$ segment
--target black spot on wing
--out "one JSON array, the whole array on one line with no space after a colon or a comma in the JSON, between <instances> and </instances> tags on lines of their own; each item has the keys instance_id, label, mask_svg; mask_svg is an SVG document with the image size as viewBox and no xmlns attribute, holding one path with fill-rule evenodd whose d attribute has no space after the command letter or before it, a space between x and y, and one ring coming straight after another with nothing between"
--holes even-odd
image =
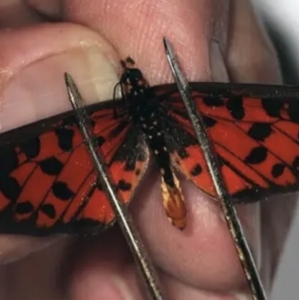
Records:
<instances>
[{"instance_id":1,"label":"black spot on wing","mask_svg":"<svg viewBox=\"0 0 299 300\"><path fill-rule=\"evenodd\" d=\"M283 103L284 102L273 99L261 99L262 106L265 111L266 112L268 116L273 117L280 117L281 115L281 111L283 107Z\"/></svg>"},{"instance_id":2,"label":"black spot on wing","mask_svg":"<svg viewBox=\"0 0 299 300\"><path fill-rule=\"evenodd\" d=\"M55 134L56 134L58 140L58 144L61 150L68 152L72 150L73 144L74 131L71 129L62 127L55 130Z\"/></svg>"},{"instance_id":3,"label":"black spot on wing","mask_svg":"<svg viewBox=\"0 0 299 300\"><path fill-rule=\"evenodd\" d=\"M45 204L40 207L40 211L49 217L49 218L54 219L56 215L56 212L54 206L51 204Z\"/></svg>"},{"instance_id":4,"label":"black spot on wing","mask_svg":"<svg viewBox=\"0 0 299 300\"><path fill-rule=\"evenodd\" d=\"M98 146L100 146L101 147L105 142L106 141L104 137L100 136L98 137L97 137L96 141Z\"/></svg>"},{"instance_id":5,"label":"black spot on wing","mask_svg":"<svg viewBox=\"0 0 299 300\"><path fill-rule=\"evenodd\" d=\"M41 161L39 165L41 169L45 174L54 176L59 174L61 171L63 167L63 165L58 159L54 157L51 157Z\"/></svg>"},{"instance_id":6,"label":"black spot on wing","mask_svg":"<svg viewBox=\"0 0 299 300\"><path fill-rule=\"evenodd\" d=\"M285 167L285 165L281 163L279 163L275 164L272 168L271 173L274 178L278 178L279 177L283 174Z\"/></svg>"},{"instance_id":7,"label":"black spot on wing","mask_svg":"<svg viewBox=\"0 0 299 300\"><path fill-rule=\"evenodd\" d=\"M260 146L253 148L250 152L248 156L245 158L244 162L248 164L257 164L261 163L265 161L267 157L268 151L265 147L261 146Z\"/></svg>"},{"instance_id":8,"label":"black spot on wing","mask_svg":"<svg viewBox=\"0 0 299 300\"><path fill-rule=\"evenodd\" d=\"M40 147L41 147L40 143L40 139L39 138L35 138L30 140L29 140L25 142L20 145L20 150L26 155L27 159L32 159L37 157L40 152Z\"/></svg>"},{"instance_id":9,"label":"black spot on wing","mask_svg":"<svg viewBox=\"0 0 299 300\"><path fill-rule=\"evenodd\" d=\"M299 108L298 101L297 99L293 99L295 100L289 102L288 109L287 109L290 119L292 122L299 123Z\"/></svg>"},{"instance_id":10,"label":"black spot on wing","mask_svg":"<svg viewBox=\"0 0 299 300\"><path fill-rule=\"evenodd\" d=\"M244 108L243 105L243 99L240 95L240 97L234 97L227 100L226 105L232 117L237 120L241 120L244 118L245 114Z\"/></svg>"},{"instance_id":11,"label":"black spot on wing","mask_svg":"<svg viewBox=\"0 0 299 300\"><path fill-rule=\"evenodd\" d=\"M0 190L6 198L11 199L9 200L15 201L17 200L21 192L21 187L16 179L12 177L2 177L4 178L0 178Z\"/></svg>"},{"instance_id":12,"label":"black spot on wing","mask_svg":"<svg viewBox=\"0 0 299 300\"><path fill-rule=\"evenodd\" d=\"M199 176L197 175L201 174L202 170L202 167L198 164L196 164L192 169L190 172L191 175L194 176Z\"/></svg>"},{"instance_id":13,"label":"black spot on wing","mask_svg":"<svg viewBox=\"0 0 299 300\"><path fill-rule=\"evenodd\" d=\"M18 214L22 215L26 214L31 213L34 211L34 207L30 201L26 201L18 203L17 204L15 208L15 212Z\"/></svg>"},{"instance_id":14,"label":"black spot on wing","mask_svg":"<svg viewBox=\"0 0 299 300\"><path fill-rule=\"evenodd\" d=\"M299 156L296 156L292 163L292 166L295 170L299 171Z\"/></svg>"},{"instance_id":15,"label":"black spot on wing","mask_svg":"<svg viewBox=\"0 0 299 300\"><path fill-rule=\"evenodd\" d=\"M0 178L8 176L13 170L17 168L18 164L18 160L17 153L13 150L8 152L7 152L4 154L0 154Z\"/></svg>"},{"instance_id":16,"label":"black spot on wing","mask_svg":"<svg viewBox=\"0 0 299 300\"><path fill-rule=\"evenodd\" d=\"M69 188L66 183L57 181L53 184L52 189L54 196L61 200L67 200L71 199L74 195L74 194Z\"/></svg>"},{"instance_id":17,"label":"black spot on wing","mask_svg":"<svg viewBox=\"0 0 299 300\"><path fill-rule=\"evenodd\" d=\"M217 125L217 121L214 119L210 117L205 116L201 117L203 118L203 121L206 128L208 128L213 127L216 123Z\"/></svg>"},{"instance_id":18,"label":"black spot on wing","mask_svg":"<svg viewBox=\"0 0 299 300\"><path fill-rule=\"evenodd\" d=\"M128 191L131 190L132 186L130 183L125 181L126 180L121 179L121 181L120 179L117 185L117 189L124 191Z\"/></svg>"},{"instance_id":19,"label":"black spot on wing","mask_svg":"<svg viewBox=\"0 0 299 300\"><path fill-rule=\"evenodd\" d=\"M212 107L216 107L223 106L225 104L223 99L219 97L215 96L214 97L212 96L206 96L208 97L204 97L203 100L204 104L206 104L208 106Z\"/></svg>"},{"instance_id":20,"label":"black spot on wing","mask_svg":"<svg viewBox=\"0 0 299 300\"><path fill-rule=\"evenodd\" d=\"M249 136L257 141L263 141L268 137L271 135L272 131L271 124L265 123L254 123L250 128L248 131L248 134Z\"/></svg>"}]
</instances>

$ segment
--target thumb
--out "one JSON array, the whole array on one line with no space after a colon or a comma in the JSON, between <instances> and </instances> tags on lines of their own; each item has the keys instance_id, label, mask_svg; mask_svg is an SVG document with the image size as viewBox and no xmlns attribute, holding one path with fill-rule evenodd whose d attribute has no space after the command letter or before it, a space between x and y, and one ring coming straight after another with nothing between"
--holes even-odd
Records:
<instances>
[{"instance_id":1,"label":"thumb","mask_svg":"<svg viewBox=\"0 0 299 300\"><path fill-rule=\"evenodd\" d=\"M10 31L0 31L0 133L70 109L68 98L64 84L63 75L66 71L72 74L76 81L80 86L80 92L89 102L103 100L111 97L111 92L118 78L116 68L119 60L112 48L97 34L80 26L68 24L58 24L52 25L48 24ZM0 262L6 262L17 258L31 252L54 239L38 239L21 236L0 235ZM8 206L9 202L0 205Z\"/></svg>"}]
</instances>

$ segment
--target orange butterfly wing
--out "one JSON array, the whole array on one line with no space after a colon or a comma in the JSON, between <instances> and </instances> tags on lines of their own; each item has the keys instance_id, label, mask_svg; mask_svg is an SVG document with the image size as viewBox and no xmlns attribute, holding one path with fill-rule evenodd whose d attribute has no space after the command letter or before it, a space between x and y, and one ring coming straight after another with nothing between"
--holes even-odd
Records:
<instances>
[{"instance_id":1,"label":"orange butterfly wing","mask_svg":"<svg viewBox=\"0 0 299 300\"><path fill-rule=\"evenodd\" d=\"M2 134L0 142L2 146L0 156L0 164L2 168L0 178L0 231L36 234L43 234L56 232L74 232L90 230L96 225L103 226L111 224L114 219L114 214L106 195L100 186L96 184L96 177L90 157L75 119L71 113L67 113ZM109 102L97 104L88 108L95 136L111 175L112 181L115 185L122 201L128 203L131 198L136 187L147 167L149 158L148 149L137 129L131 126L130 117L123 109L119 102ZM114 106L118 109L118 119L114 118Z\"/></svg>"},{"instance_id":2,"label":"orange butterfly wing","mask_svg":"<svg viewBox=\"0 0 299 300\"><path fill-rule=\"evenodd\" d=\"M298 89L291 90L291 94L284 97L276 90L282 87L258 87L262 90L254 91L255 86L231 85L209 83L199 84L193 83L193 97L197 107L201 113L217 154L223 177L229 193L234 197L236 202L254 201L269 194L287 192L298 187L299 163L299 102L294 96ZM209 174L202 150L195 137L195 133L189 120L184 106L178 93L171 89L163 96L158 87L157 94L161 94L161 114L164 124L168 148L172 154L172 160L177 169L181 172L203 191L212 196L216 196L212 180ZM257 97L258 93L263 97Z\"/></svg>"}]
</instances>

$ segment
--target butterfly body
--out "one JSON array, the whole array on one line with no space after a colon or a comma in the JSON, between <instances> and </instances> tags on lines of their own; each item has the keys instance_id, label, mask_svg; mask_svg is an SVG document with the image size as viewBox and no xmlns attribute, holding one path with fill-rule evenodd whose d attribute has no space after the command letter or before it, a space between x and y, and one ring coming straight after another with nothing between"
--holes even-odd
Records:
<instances>
[{"instance_id":1,"label":"butterfly body","mask_svg":"<svg viewBox=\"0 0 299 300\"><path fill-rule=\"evenodd\" d=\"M177 227L181 229L185 228L186 224L186 209L179 183L173 169L169 150L164 136L165 132L162 123L160 119L159 110L160 101L159 100L144 78L142 73L137 69L133 67L127 69L120 80L121 83L125 83L122 87L124 91L126 106L128 110L127 114L130 118L135 127L138 132L139 139L144 139L144 140L153 156L156 163L160 170L162 179L162 187L163 204L167 215L170 221Z\"/></svg>"},{"instance_id":2,"label":"butterfly body","mask_svg":"<svg viewBox=\"0 0 299 300\"><path fill-rule=\"evenodd\" d=\"M0 232L42 235L58 232L74 233L95 231L113 224L115 217L106 194L102 187L98 184L93 165L75 118L74 112L70 111L5 133L0 134ZM136 189L139 185L147 169L151 155L160 170L162 181L162 195L165 212L173 224L182 229L186 224L186 210L179 183L174 170L179 171L202 191L212 197L216 195L203 154L183 103L175 85L164 85L149 87L139 70L132 66L124 66L124 73L120 80L120 86L123 92L122 99L93 104L87 107L87 112L91 122L91 130L96 138L99 152L107 166L113 184L121 201L129 203ZM192 95L196 105L202 116L213 144L227 189L234 203L252 202L275 193L285 193L298 189L299 163L299 89L295 87L269 86L211 83L191 83Z\"/></svg>"}]
</instances>

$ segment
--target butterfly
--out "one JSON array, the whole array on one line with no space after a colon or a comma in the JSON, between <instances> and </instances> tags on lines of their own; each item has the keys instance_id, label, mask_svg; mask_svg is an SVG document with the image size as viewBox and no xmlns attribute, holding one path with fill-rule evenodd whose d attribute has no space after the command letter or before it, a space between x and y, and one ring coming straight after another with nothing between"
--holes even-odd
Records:
<instances>
[{"instance_id":1,"label":"butterfly","mask_svg":"<svg viewBox=\"0 0 299 300\"><path fill-rule=\"evenodd\" d=\"M77 233L103 229L114 223L115 216L103 189L97 180L93 165L77 123L73 110L0 134L0 232L34 235L45 235L58 232ZM185 228L187 221L187 212L177 173L181 173L198 187L202 191L212 197L217 196L200 146L175 83L150 87L140 70L136 68L133 60L129 57L126 61L122 61L123 73L117 86L121 88L122 98L89 105L86 108L98 149L108 169L113 184L121 201L129 204L148 167L151 159L155 162L161 174L161 187L164 209L168 218L173 225L181 229ZM202 116L209 135L212 141L226 187L234 203L246 203L256 201L274 193L285 193L298 189L299 161L299 113L298 88L292 87L246 84L208 83L190 83L193 99Z\"/></svg>"}]
</instances>

